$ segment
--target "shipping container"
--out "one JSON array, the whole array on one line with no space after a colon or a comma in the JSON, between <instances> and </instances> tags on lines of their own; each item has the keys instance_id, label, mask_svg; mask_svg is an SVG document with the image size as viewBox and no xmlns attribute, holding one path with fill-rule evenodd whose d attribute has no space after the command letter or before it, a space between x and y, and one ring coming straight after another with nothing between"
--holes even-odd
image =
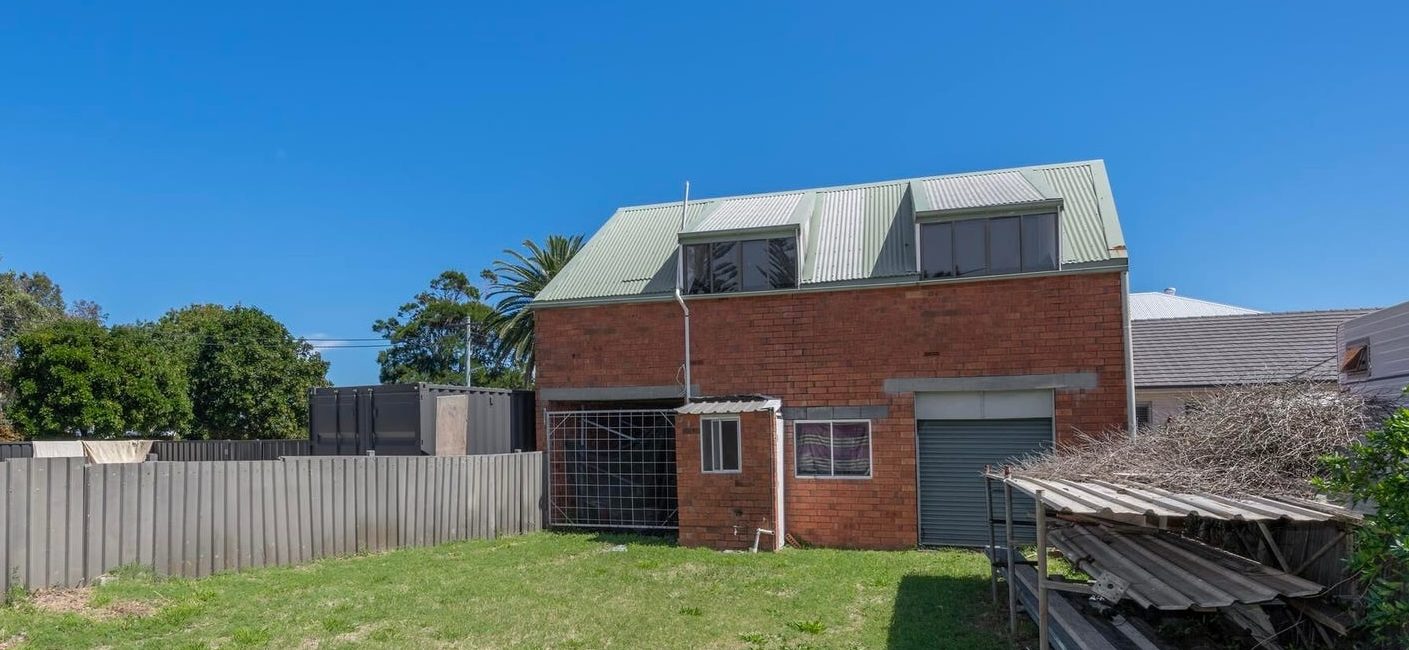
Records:
<instances>
[{"instance_id":1,"label":"shipping container","mask_svg":"<svg viewBox=\"0 0 1409 650\"><path fill-rule=\"evenodd\" d=\"M314 455L361 455L371 452L381 455L444 455L504 453L534 450L534 392L421 383L315 388L310 393L310 436Z\"/></svg>"}]
</instances>

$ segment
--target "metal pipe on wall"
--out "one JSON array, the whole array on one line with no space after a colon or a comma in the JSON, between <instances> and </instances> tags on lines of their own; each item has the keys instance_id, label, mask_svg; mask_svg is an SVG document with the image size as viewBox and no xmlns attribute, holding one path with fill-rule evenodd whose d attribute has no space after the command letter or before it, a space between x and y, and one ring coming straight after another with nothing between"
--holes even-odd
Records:
<instances>
[{"instance_id":1,"label":"metal pipe on wall","mask_svg":"<svg viewBox=\"0 0 1409 650\"><path fill-rule=\"evenodd\" d=\"M992 481L990 477L991 467L985 465L984 472L986 510L988 522L989 542L988 552L990 580L991 601L996 606L998 602L996 569L997 555L996 538L992 488Z\"/></svg>"},{"instance_id":2,"label":"metal pipe on wall","mask_svg":"<svg viewBox=\"0 0 1409 650\"><path fill-rule=\"evenodd\" d=\"M1039 640L1038 645L1039 650L1046 650L1050 649L1049 634L1049 601L1047 549L1047 530L1045 506L1043 499L1044 490L1035 490L1035 505L1037 570L1038 576L1037 584Z\"/></svg>"},{"instance_id":3,"label":"metal pipe on wall","mask_svg":"<svg viewBox=\"0 0 1409 650\"><path fill-rule=\"evenodd\" d=\"M682 294L682 286L684 271L684 246L677 245L677 273L675 285L675 298L683 312L684 326L684 396L686 401L690 401L691 393L690 326L690 313ZM681 222L680 231L684 231L687 216L689 195L689 181L685 181L684 196L682 202Z\"/></svg>"},{"instance_id":4,"label":"metal pipe on wall","mask_svg":"<svg viewBox=\"0 0 1409 650\"><path fill-rule=\"evenodd\" d=\"M1005 548L1007 572L1009 629L1010 640L1015 640L1017 631L1017 583L1015 571L1014 553L1013 510L1013 493L1011 484L1004 480L1005 513Z\"/></svg>"},{"instance_id":5,"label":"metal pipe on wall","mask_svg":"<svg viewBox=\"0 0 1409 650\"><path fill-rule=\"evenodd\" d=\"M1133 438L1137 435L1138 425L1136 414L1136 398L1134 380L1133 345L1133 337L1129 299L1129 271L1121 271L1123 330L1124 356L1124 367L1126 379L1127 423L1129 437Z\"/></svg>"}]
</instances>

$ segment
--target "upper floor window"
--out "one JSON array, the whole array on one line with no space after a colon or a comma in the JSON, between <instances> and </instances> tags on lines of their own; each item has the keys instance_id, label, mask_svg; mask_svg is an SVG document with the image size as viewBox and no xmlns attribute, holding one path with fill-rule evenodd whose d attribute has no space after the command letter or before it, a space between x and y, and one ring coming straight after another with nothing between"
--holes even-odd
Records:
<instances>
[{"instance_id":1,"label":"upper floor window","mask_svg":"<svg viewBox=\"0 0 1409 650\"><path fill-rule=\"evenodd\" d=\"M925 278L962 277L1053 270L1057 269L1057 215L1053 213L967 219L920 224L921 271Z\"/></svg>"},{"instance_id":2,"label":"upper floor window","mask_svg":"<svg viewBox=\"0 0 1409 650\"><path fill-rule=\"evenodd\" d=\"M793 288L797 287L797 239L793 237L772 238L683 245L684 261L684 286L688 294L699 294Z\"/></svg>"}]
</instances>

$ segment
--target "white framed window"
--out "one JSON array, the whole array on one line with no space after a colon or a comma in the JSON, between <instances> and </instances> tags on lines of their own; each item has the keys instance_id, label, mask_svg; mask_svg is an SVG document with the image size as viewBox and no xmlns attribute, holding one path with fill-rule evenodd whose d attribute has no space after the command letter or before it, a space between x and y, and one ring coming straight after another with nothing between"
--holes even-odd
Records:
<instances>
[{"instance_id":1,"label":"white framed window","mask_svg":"<svg viewBox=\"0 0 1409 650\"><path fill-rule=\"evenodd\" d=\"M824 421L795 421L794 426L794 442L795 476L799 477L860 479L872 477L871 420L829 420Z\"/></svg>"},{"instance_id":2,"label":"white framed window","mask_svg":"<svg viewBox=\"0 0 1409 650\"><path fill-rule=\"evenodd\" d=\"M701 420L701 471L705 473L739 473L741 469L741 440L740 423L737 418L706 418Z\"/></svg>"}]
</instances>

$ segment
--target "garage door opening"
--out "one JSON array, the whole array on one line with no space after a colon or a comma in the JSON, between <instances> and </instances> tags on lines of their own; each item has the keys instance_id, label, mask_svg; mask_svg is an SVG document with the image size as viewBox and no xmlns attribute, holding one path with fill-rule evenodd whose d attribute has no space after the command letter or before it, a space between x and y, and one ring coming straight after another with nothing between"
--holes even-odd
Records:
<instances>
[{"instance_id":1,"label":"garage door opening","mask_svg":"<svg viewBox=\"0 0 1409 650\"><path fill-rule=\"evenodd\" d=\"M549 468L549 526L607 529L678 529L678 506L676 487L675 415L673 410L643 410L604 410L552 411L545 414L546 439Z\"/></svg>"},{"instance_id":2,"label":"garage door opening","mask_svg":"<svg viewBox=\"0 0 1409 650\"><path fill-rule=\"evenodd\" d=\"M985 492L986 484L982 474L985 466L1000 467L1022 457L1050 449L1053 444L1052 395L1051 391L1014 391L1004 392L923 394L916 396L919 511L919 543L924 546L986 546L989 542ZM1027 513L1033 510L1031 499L1015 494L1014 513ZM1020 514L1017 519L1031 519Z\"/></svg>"}]
</instances>

